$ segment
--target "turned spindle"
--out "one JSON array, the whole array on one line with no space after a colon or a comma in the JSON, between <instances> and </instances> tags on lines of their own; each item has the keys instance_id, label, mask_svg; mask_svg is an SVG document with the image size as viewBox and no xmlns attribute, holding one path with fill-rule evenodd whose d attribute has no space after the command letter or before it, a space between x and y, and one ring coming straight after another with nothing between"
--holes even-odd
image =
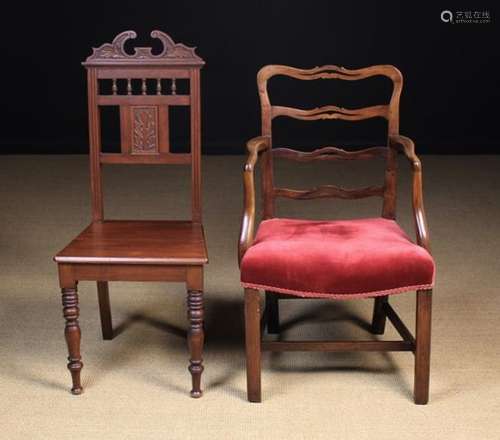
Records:
<instances>
[{"instance_id":1,"label":"turned spindle","mask_svg":"<svg viewBox=\"0 0 500 440\"><path fill-rule=\"evenodd\" d=\"M118 91L117 85L117 81L114 77L112 80L112 93L113 95L117 95L117 89Z\"/></svg>"},{"instance_id":2,"label":"turned spindle","mask_svg":"<svg viewBox=\"0 0 500 440\"><path fill-rule=\"evenodd\" d=\"M171 85L171 91L172 95L176 95L177 88L176 83L176 79L174 78L172 78Z\"/></svg>"},{"instance_id":3,"label":"turned spindle","mask_svg":"<svg viewBox=\"0 0 500 440\"><path fill-rule=\"evenodd\" d=\"M132 89L131 80L129 77L127 80L127 95L131 95L132 93Z\"/></svg>"},{"instance_id":4,"label":"turned spindle","mask_svg":"<svg viewBox=\"0 0 500 440\"><path fill-rule=\"evenodd\" d=\"M144 78L143 77L142 82L141 89L142 95L146 95L147 93L147 88L146 79Z\"/></svg>"},{"instance_id":5,"label":"turned spindle","mask_svg":"<svg viewBox=\"0 0 500 440\"><path fill-rule=\"evenodd\" d=\"M159 77L157 80L156 89L157 95L161 95L162 93L162 89L161 80Z\"/></svg>"}]
</instances>

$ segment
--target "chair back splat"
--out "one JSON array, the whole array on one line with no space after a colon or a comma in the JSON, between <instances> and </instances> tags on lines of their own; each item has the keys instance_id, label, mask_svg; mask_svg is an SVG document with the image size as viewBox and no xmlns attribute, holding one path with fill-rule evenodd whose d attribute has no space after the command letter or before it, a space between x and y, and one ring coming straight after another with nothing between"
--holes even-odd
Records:
<instances>
[{"instance_id":1,"label":"chair back splat","mask_svg":"<svg viewBox=\"0 0 500 440\"><path fill-rule=\"evenodd\" d=\"M126 40L137 38L135 31L125 31L116 36L112 43L107 43L93 50L93 54L82 63L87 68L91 175L92 207L92 221L102 221L104 217L101 171L102 164L161 164L192 165L192 221L201 223L201 178L200 159L201 151L200 126L200 70L205 63L195 52L195 48L188 47L180 43L175 43L166 33L156 30L151 32L151 37L160 40L163 46L160 53L154 55L150 47L137 47L131 55L125 51ZM169 109L173 106L190 106L190 134L191 144L189 153L176 153L171 150L169 123ZM101 125L101 109L106 106L115 106L119 107L120 133L120 153L102 152ZM178 93L178 81L189 81L189 91L185 93Z\"/></svg>"},{"instance_id":2,"label":"chair back splat","mask_svg":"<svg viewBox=\"0 0 500 440\"><path fill-rule=\"evenodd\" d=\"M328 65L311 69L301 69L278 65L269 65L262 68L256 76L261 107L262 135L272 137L272 122L276 117L285 116L296 119L312 121L317 120L334 119L357 121L380 116L388 121L388 135L397 135L399 131L399 104L403 81L401 73L396 67L389 65L381 65L355 70L351 70L333 65ZM356 151L347 151L343 149L329 146L316 149L311 152L303 152L288 148L275 148L262 153L262 173L263 219L274 217L275 198L282 197L294 199L336 198L353 199L375 196L383 197L382 217L395 219L396 177L396 153L386 146L368 148ZM284 76L301 80L336 79L349 81L360 80L375 76L386 76L393 82L393 89L389 104L379 105L356 109L348 109L330 105L307 110L271 104L268 92L268 80L275 76ZM273 158L282 158L302 162L332 160L345 160L368 159L383 156L387 161L384 186L372 186L356 189L347 189L330 185L325 185L305 190L298 190L274 187Z\"/></svg>"}]
</instances>

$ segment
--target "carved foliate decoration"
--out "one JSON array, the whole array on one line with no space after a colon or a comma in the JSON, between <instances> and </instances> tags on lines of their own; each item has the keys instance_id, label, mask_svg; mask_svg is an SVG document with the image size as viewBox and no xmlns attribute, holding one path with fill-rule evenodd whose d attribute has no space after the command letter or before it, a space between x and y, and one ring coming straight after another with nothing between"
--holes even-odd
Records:
<instances>
[{"instance_id":1,"label":"carved foliate decoration","mask_svg":"<svg viewBox=\"0 0 500 440\"><path fill-rule=\"evenodd\" d=\"M150 47L136 47L133 54L128 54L125 50L124 46L126 41L137 37L136 32L130 30L121 33L116 36L112 43L106 43L99 47L93 49L93 54L88 57L84 65L134 64L140 61L142 65L146 61L152 64L195 65L201 66L205 63L195 52L195 48L186 46L181 43L175 43L168 34L155 30L150 33L152 38L159 39L163 45L162 51L158 55L153 54Z\"/></svg>"},{"instance_id":2,"label":"carved foliate decoration","mask_svg":"<svg viewBox=\"0 0 500 440\"><path fill-rule=\"evenodd\" d=\"M132 154L158 154L158 127L157 108L154 106L134 106L132 109Z\"/></svg>"}]
</instances>

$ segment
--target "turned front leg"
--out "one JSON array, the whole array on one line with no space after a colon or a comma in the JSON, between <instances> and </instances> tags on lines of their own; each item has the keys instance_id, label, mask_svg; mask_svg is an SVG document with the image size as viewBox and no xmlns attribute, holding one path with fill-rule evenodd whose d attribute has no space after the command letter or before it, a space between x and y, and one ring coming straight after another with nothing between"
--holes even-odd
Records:
<instances>
[{"instance_id":1,"label":"turned front leg","mask_svg":"<svg viewBox=\"0 0 500 440\"><path fill-rule=\"evenodd\" d=\"M62 288L62 296L63 314L66 321L65 326L65 337L69 353L67 366L71 374L73 386L72 387L71 392L76 395L81 394L83 390L81 385L80 374L83 364L81 361L80 348L81 333L78 320L79 315L78 296L76 285L73 288Z\"/></svg>"},{"instance_id":2,"label":"turned front leg","mask_svg":"<svg viewBox=\"0 0 500 440\"><path fill-rule=\"evenodd\" d=\"M202 362L202 354L204 341L203 320L204 311L203 308L203 291L188 290L188 309L189 328L188 335L188 342L190 353L189 370L192 377L192 384L191 397L198 398L202 396L201 383L201 375L204 369Z\"/></svg>"}]
</instances>

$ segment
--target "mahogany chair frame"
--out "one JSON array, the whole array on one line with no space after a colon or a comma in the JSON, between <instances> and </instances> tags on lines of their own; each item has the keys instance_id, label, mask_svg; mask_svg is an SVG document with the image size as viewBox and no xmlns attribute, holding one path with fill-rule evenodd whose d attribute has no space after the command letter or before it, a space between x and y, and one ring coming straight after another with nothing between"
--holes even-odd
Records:
<instances>
[{"instance_id":1,"label":"mahogany chair frame","mask_svg":"<svg viewBox=\"0 0 500 440\"><path fill-rule=\"evenodd\" d=\"M275 198L282 197L299 200L321 198L355 199L379 195L383 199L382 218L396 219L397 156L400 151L409 161L413 176L413 215L415 224L417 244L430 251L430 241L423 201L421 160L416 155L413 141L399 134L399 104L403 81L401 72L392 65L380 65L354 70L331 65L309 69L301 69L278 65L269 65L262 68L256 77L261 106L262 135L247 142L248 158L244 167L244 209L239 244L239 262L253 242L255 225L256 199L254 179L254 169L260 157L263 219L274 218ZM375 297L371 333L383 335L387 318L393 325L403 340L386 341L376 340L352 341L261 341L261 334L266 328L269 333L279 333L279 318L278 299L295 297L269 292L265 294L265 308L261 318L261 298L258 290L245 287L245 318L248 401L261 402L261 351L411 351L415 356L414 402L418 404L427 404L429 395L432 290L419 290L416 295L416 329L414 337L389 303L388 296ZM331 105L309 110L271 105L268 93L268 79L278 75L286 76L301 80L334 79L353 81L380 75L388 77L393 82L393 89L389 104L350 110ZM374 117L384 117L388 123L388 141L386 146L349 151L334 147L323 147L310 152L302 152L287 148L272 148L272 120L281 115L303 120L336 119L356 121ZM326 185L306 190L296 190L275 187L273 180L273 160L278 157L301 162L320 160L360 160L381 157L386 158L384 186L374 186L357 189L347 189L330 185Z\"/></svg>"},{"instance_id":2,"label":"mahogany chair frame","mask_svg":"<svg viewBox=\"0 0 500 440\"><path fill-rule=\"evenodd\" d=\"M68 365L72 378L72 394L79 394L83 391L79 374L83 366L80 350L79 306L77 288L78 281L96 281L103 339L113 339L113 330L108 285L108 281L157 281L182 282L186 283L189 327L188 340L190 351L189 370L192 377L191 397L201 397L202 352L204 339L203 324L203 268L208 261L202 227L201 186L200 69L206 63L195 53L195 49L173 41L168 35L160 31L152 31L151 37L159 39L164 46L160 54L153 54L150 48L137 47L132 54L127 53L124 46L127 40L136 38L135 31L125 31L115 37L111 44L107 43L93 50L93 54L82 63L87 72L89 122L92 223L82 235L89 232L91 242L97 240L102 226L110 223L104 216L101 172L103 164L167 164L191 166L192 217L190 221L154 222L132 222L133 234L141 235L154 225L168 224L176 231L195 238L197 249L193 250L181 242L173 240L171 255L153 257L113 255L120 248L110 243L110 254L92 256L87 253L78 255L79 237L54 257L58 267L65 323L65 336L69 352ZM170 152L168 107L177 105L190 106L191 149L189 153ZM119 153L102 152L101 127L101 106L119 106L121 140ZM177 94L177 79L189 80L189 94ZM111 94L102 93L100 83L103 79L111 82ZM161 83L170 81L171 93L165 93ZM156 81L155 89L148 92L147 81ZM133 90L134 79L141 81L140 91ZM119 93L119 81L126 82L125 93ZM118 240L127 239L118 233ZM150 247L156 253L154 242ZM110 221L116 225L122 221Z\"/></svg>"}]
</instances>

